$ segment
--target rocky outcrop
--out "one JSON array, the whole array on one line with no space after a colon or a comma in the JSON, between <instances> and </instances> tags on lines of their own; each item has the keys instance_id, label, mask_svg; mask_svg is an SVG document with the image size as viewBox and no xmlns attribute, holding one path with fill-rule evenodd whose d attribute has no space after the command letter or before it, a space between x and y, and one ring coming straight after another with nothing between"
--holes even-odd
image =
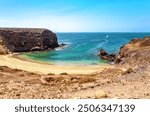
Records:
<instances>
[{"instance_id":1,"label":"rocky outcrop","mask_svg":"<svg viewBox=\"0 0 150 116\"><path fill-rule=\"evenodd\" d=\"M58 44L56 34L49 30L45 29L40 29L24 28L0 28L0 35L1 39L6 47L8 49L12 52L22 52L37 51L41 51L56 48L54 47L58 47Z\"/></svg>"},{"instance_id":2,"label":"rocky outcrop","mask_svg":"<svg viewBox=\"0 0 150 116\"><path fill-rule=\"evenodd\" d=\"M103 49L102 48L98 54L99 55L101 59L106 60L112 62L115 60L115 54L109 54Z\"/></svg>"},{"instance_id":3,"label":"rocky outcrop","mask_svg":"<svg viewBox=\"0 0 150 116\"><path fill-rule=\"evenodd\" d=\"M132 41L127 44L121 47L119 53L116 54L115 59L115 63L118 64L122 65L126 65L130 67L133 67L142 66L146 64L149 64L150 62L150 37L145 37L142 39L136 39L130 40Z\"/></svg>"},{"instance_id":4,"label":"rocky outcrop","mask_svg":"<svg viewBox=\"0 0 150 116\"><path fill-rule=\"evenodd\" d=\"M6 54L10 52L9 51L5 46L3 42L1 36L0 38L0 55Z\"/></svg>"},{"instance_id":5,"label":"rocky outcrop","mask_svg":"<svg viewBox=\"0 0 150 116\"><path fill-rule=\"evenodd\" d=\"M116 64L118 64L124 66L131 67L135 67L144 66L150 64L150 37L145 37L142 39L132 39L128 44L124 45L120 48L120 50L117 54L113 55L109 54L103 50L99 51L101 52L99 53L101 58L115 63ZM113 57L110 57L111 56Z\"/></svg>"}]
</instances>

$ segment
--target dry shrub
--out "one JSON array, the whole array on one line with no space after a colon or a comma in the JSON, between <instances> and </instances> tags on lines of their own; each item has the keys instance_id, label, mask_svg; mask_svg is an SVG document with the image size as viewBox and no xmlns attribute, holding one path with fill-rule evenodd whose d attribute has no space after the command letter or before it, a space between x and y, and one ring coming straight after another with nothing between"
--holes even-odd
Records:
<instances>
[{"instance_id":1,"label":"dry shrub","mask_svg":"<svg viewBox=\"0 0 150 116\"><path fill-rule=\"evenodd\" d=\"M64 72L62 73L59 74L61 75L70 75L68 73Z\"/></svg>"},{"instance_id":2,"label":"dry shrub","mask_svg":"<svg viewBox=\"0 0 150 116\"><path fill-rule=\"evenodd\" d=\"M31 79L24 81L29 84L41 84L42 83L40 79Z\"/></svg>"},{"instance_id":3,"label":"dry shrub","mask_svg":"<svg viewBox=\"0 0 150 116\"><path fill-rule=\"evenodd\" d=\"M50 82L55 81L55 78L53 77L45 77L44 80L49 83Z\"/></svg>"},{"instance_id":4,"label":"dry shrub","mask_svg":"<svg viewBox=\"0 0 150 116\"><path fill-rule=\"evenodd\" d=\"M46 82L50 83L51 82L56 82L54 83L61 82L63 79L64 81L64 78L60 76L58 77L47 77L43 78Z\"/></svg>"},{"instance_id":5,"label":"dry shrub","mask_svg":"<svg viewBox=\"0 0 150 116\"><path fill-rule=\"evenodd\" d=\"M63 78L65 77L60 76L59 77L55 77L55 82L60 82L65 79Z\"/></svg>"},{"instance_id":6,"label":"dry shrub","mask_svg":"<svg viewBox=\"0 0 150 116\"><path fill-rule=\"evenodd\" d=\"M46 75L50 76L51 75L56 75L53 73L49 73Z\"/></svg>"},{"instance_id":7,"label":"dry shrub","mask_svg":"<svg viewBox=\"0 0 150 116\"><path fill-rule=\"evenodd\" d=\"M91 77L83 77L79 79L79 82L80 84L84 83L88 83L95 82L97 80L95 78Z\"/></svg>"}]
</instances>

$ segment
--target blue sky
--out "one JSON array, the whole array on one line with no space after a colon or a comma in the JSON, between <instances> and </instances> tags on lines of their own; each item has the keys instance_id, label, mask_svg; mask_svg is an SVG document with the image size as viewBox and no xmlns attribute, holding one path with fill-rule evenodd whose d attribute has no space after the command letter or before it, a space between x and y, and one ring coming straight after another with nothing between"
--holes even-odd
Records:
<instances>
[{"instance_id":1,"label":"blue sky","mask_svg":"<svg viewBox=\"0 0 150 116\"><path fill-rule=\"evenodd\" d=\"M0 0L0 27L31 27L46 28L50 29L55 32L149 32L150 30L150 0Z\"/></svg>"}]
</instances>

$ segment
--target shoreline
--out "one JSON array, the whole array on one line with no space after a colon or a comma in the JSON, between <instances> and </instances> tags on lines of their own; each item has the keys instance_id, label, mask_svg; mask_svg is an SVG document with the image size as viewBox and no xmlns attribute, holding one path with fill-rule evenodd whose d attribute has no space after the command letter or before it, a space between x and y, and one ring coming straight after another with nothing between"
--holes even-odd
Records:
<instances>
[{"instance_id":1,"label":"shoreline","mask_svg":"<svg viewBox=\"0 0 150 116\"><path fill-rule=\"evenodd\" d=\"M95 65L86 65L82 66L81 64L81 66L75 65L58 65L46 63L41 61L42 62L38 61L37 61L30 59L19 57L19 55L15 54L11 54L7 55L0 55L0 65L3 66L7 66L11 68L15 68L39 74L47 74L51 73L56 74L66 73L71 74L89 74L102 71L103 69L108 68L112 68L113 66L109 64Z\"/></svg>"}]
</instances>

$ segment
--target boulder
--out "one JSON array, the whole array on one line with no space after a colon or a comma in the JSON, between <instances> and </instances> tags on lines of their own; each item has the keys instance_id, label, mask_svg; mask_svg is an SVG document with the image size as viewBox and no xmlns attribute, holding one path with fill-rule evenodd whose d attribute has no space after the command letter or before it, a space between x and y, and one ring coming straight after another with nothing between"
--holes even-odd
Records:
<instances>
[{"instance_id":1,"label":"boulder","mask_svg":"<svg viewBox=\"0 0 150 116\"><path fill-rule=\"evenodd\" d=\"M102 90L97 90L99 91L95 91L94 95L96 99L108 98L107 97L109 96L106 94L107 93Z\"/></svg>"},{"instance_id":2,"label":"boulder","mask_svg":"<svg viewBox=\"0 0 150 116\"><path fill-rule=\"evenodd\" d=\"M102 48L98 54L99 55L101 59L106 60L110 62L113 62L115 58L115 54L109 54L103 49Z\"/></svg>"}]
</instances>

